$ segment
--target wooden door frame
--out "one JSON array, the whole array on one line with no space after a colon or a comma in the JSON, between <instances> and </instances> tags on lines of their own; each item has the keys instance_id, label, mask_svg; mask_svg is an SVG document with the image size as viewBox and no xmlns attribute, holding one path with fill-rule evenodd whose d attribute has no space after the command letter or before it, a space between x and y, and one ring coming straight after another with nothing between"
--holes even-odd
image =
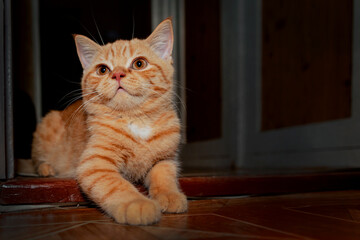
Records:
<instances>
[{"instance_id":1,"label":"wooden door frame","mask_svg":"<svg viewBox=\"0 0 360 240\"><path fill-rule=\"evenodd\" d=\"M238 12L240 4L238 0L231 0L227 1L220 1L221 31L221 53L222 63L221 67L222 81L222 137L218 139L191 143L187 143L183 137L183 146L181 152L181 159L184 167L228 168L235 165L236 160L237 148L236 141L238 129L237 119L239 110L237 102L238 96L237 88L239 75L239 70L235 60L239 54L238 42L240 34L234 22L238 20L239 16ZM177 91L185 103L186 97L185 90L186 86L185 71L185 22L184 5L183 1L177 0L152 0L152 10L153 28L165 17L172 16L173 18L175 33L175 46L174 50L176 74L175 77L179 81L181 88ZM186 110L180 105L183 125L185 123L186 117Z\"/></svg>"},{"instance_id":2,"label":"wooden door frame","mask_svg":"<svg viewBox=\"0 0 360 240\"><path fill-rule=\"evenodd\" d=\"M353 35L352 78L352 114L351 118L320 123L311 124L261 132L261 33L262 29L261 22L261 0L250 1L244 0L242 2L245 15L243 20L239 25L246 30L241 43L245 52L242 55L241 67L244 71L242 72L240 81L241 89L246 91L246 95L242 100L246 110L242 113L247 115L243 118L246 127L242 133L242 141L246 142L242 152L240 154L242 158L238 159L238 166L247 167L295 168L314 167L330 167L337 168L360 167L360 69L355 66L360 66L360 10L360 2L354 1Z\"/></svg>"},{"instance_id":3,"label":"wooden door frame","mask_svg":"<svg viewBox=\"0 0 360 240\"><path fill-rule=\"evenodd\" d=\"M1 97L0 102L0 179L8 179L14 177L14 157L13 134L13 103L12 80L12 60L11 27L11 0L3 0L0 4L0 27L2 33L0 39L0 93Z\"/></svg>"}]
</instances>

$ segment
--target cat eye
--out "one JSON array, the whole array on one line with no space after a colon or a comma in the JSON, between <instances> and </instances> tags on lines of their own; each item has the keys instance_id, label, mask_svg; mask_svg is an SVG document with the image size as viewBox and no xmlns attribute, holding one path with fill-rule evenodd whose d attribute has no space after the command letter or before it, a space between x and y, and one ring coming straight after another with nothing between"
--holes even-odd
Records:
<instances>
[{"instance_id":1,"label":"cat eye","mask_svg":"<svg viewBox=\"0 0 360 240\"><path fill-rule=\"evenodd\" d=\"M97 67L96 73L99 75L104 75L110 72L110 69L105 65L101 65Z\"/></svg>"},{"instance_id":2,"label":"cat eye","mask_svg":"<svg viewBox=\"0 0 360 240\"><path fill-rule=\"evenodd\" d=\"M138 70L144 69L147 65L148 64L146 60L147 59L142 58L138 58L134 60L131 66L133 69Z\"/></svg>"}]
</instances>

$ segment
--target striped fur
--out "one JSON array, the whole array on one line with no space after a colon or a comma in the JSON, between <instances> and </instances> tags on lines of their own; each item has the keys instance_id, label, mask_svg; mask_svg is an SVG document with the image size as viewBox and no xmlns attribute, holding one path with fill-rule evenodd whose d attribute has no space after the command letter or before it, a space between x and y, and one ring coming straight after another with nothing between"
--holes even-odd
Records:
<instances>
[{"instance_id":1,"label":"striped fur","mask_svg":"<svg viewBox=\"0 0 360 240\"><path fill-rule=\"evenodd\" d=\"M83 191L96 203L119 223L138 224L150 224L159 221L162 211L175 213L187 211L187 199L178 187L177 174L178 170L177 155L180 138L180 123L172 102L173 94L173 70L171 57L172 41L172 27L170 19L165 19L146 40L134 39L130 41L120 40L110 44L100 46L83 36L75 36L79 57L84 69L82 81L82 91L83 99L76 102L63 111L51 111L38 126L34 134L33 151L33 159L39 174L43 176L71 177L76 178ZM149 189L149 198L139 193L132 183L142 181ZM142 69L136 69L132 63L139 58L147 60L147 65ZM103 64L110 70L105 74L99 73L99 68ZM124 76L119 82L112 73L121 72Z\"/></svg>"}]
</instances>

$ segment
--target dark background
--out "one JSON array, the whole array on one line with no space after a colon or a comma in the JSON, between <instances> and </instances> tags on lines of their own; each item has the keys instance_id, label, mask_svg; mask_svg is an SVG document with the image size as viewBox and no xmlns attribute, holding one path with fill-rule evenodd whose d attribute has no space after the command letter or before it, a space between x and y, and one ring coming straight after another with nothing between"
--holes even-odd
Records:
<instances>
[{"instance_id":1,"label":"dark background","mask_svg":"<svg viewBox=\"0 0 360 240\"><path fill-rule=\"evenodd\" d=\"M261 56L261 87L261 131L266 131L348 118L352 117L352 65L353 12L354 8L352 0L263 0L261 7ZM105 43L120 39L145 38L152 32L151 17L151 0L130 1L120 0L39 0L40 43L41 55L42 116L52 109L64 109L76 95L72 92L79 89L82 71L81 65L78 59L72 34L83 34L101 43L99 31ZM228 79L222 79L223 73L222 65L224 62L221 44L224 39L221 18L222 0L184 0L185 49L178 49L185 53L185 79L186 97L186 116L185 120L187 143L220 139L224 136L224 113L229 106L224 106L224 94L232 94L223 91L224 82L228 83ZM15 148L22 146L29 150L36 120L29 95L29 90L33 67L31 55L31 12L29 8L31 0L13 1L13 45L15 100ZM233 22L229 29L237 29L237 22ZM250 61L257 56L247 55L245 59ZM245 49L237 55L253 53ZM234 66L244 66L235 59ZM238 101L229 103L237 106ZM232 97L233 101L237 101L237 97ZM238 46L233 46L236 52ZM237 116L235 111L231 116Z\"/></svg>"},{"instance_id":2,"label":"dark background","mask_svg":"<svg viewBox=\"0 0 360 240\"><path fill-rule=\"evenodd\" d=\"M39 9L41 62L42 114L43 116L51 110L62 110L80 94L80 85L82 73L82 68L76 52L73 34L81 34L87 36L100 44L114 41L118 39L145 38L151 33L151 12L149 0L127 1L103 0L39 0ZM37 121L33 104L30 97L29 91L31 79L33 72L31 36L31 13L30 8L31 0L13 1L12 9L13 33L14 101L14 140L16 158L30 158L32 135Z\"/></svg>"},{"instance_id":3,"label":"dark background","mask_svg":"<svg viewBox=\"0 0 360 240\"><path fill-rule=\"evenodd\" d=\"M52 1L41 0L40 3L40 24L42 80L42 98L47 100L43 102L43 114L45 114L51 109L63 109L67 104L71 96L62 98L67 94L73 90L78 89L82 73L81 65L78 59L72 34L81 34L87 36L100 44L105 43L112 42L119 39L131 39L133 34L138 38L144 38L151 33L150 5L150 1L144 0L132 1L94 0L68 1L70 0ZM96 27L98 25L99 33Z\"/></svg>"}]
</instances>

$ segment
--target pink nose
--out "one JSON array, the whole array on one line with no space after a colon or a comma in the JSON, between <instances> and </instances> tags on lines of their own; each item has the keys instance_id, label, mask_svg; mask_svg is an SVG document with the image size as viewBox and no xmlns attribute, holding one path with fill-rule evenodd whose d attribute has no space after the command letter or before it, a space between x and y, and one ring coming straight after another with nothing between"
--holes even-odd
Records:
<instances>
[{"instance_id":1,"label":"pink nose","mask_svg":"<svg viewBox=\"0 0 360 240\"><path fill-rule=\"evenodd\" d=\"M122 72L121 72L114 72L112 76L112 79L116 79L119 83L121 79L122 78L126 76L126 74Z\"/></svg>"}]
</instances>

